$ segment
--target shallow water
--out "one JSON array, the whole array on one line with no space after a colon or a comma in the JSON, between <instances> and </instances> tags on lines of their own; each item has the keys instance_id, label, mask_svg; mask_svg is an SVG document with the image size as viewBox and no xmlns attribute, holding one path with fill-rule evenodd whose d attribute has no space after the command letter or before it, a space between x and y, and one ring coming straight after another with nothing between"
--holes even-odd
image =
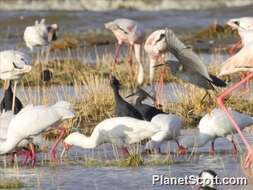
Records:
<instances>
[{"instance_id":1,"label":"shallow water","mask_svg":"<svg viewBox=\"0 0 253 190\"><path fill-rule=\"evenodd\" d=\"M170 186L152 185L152 175L164 175L167 177L183 177L187 175L198 175L199 172L204 169L212 169L221 177L239 177L244 176L238 157L236 159L231 153L232 147L226 139L218 139L216 143L216 149L217 153L214 157L208 154L209 144L199 149L197 153L192 157L186 156L177 156L173 153L176 147L174 143L163 144L162 149L163 155L144 156L145 159L166 159L167 150L170 150L170 153L177 162L177 163L170 165L144 166L146 167L132 168L102 167L97 168L93 167L88 168L84 166L85 159L90 159L94 158L99 159L116 159L111 144L106 144L92 150L85 150L74 147L70 152L67 159L66 157L59 166L50 166L47 164L41 164L38 160L36 168L29 168L19 167L18 169L8 168L0 168L0 180L2 177L7 178L15 177L23 182L28 186L22 189L72 189L74 185L75 189L103 189L107 190L116 189L148 189L170 189ZM242 189L247 190L252 189L253 185L249 185L245 186L219 186L219 189ZM176 186L172 188L178 190L191 189L195 187L191 186L187 186L180 185ZM191 135L197 131L192 130L190 131L184 131L183 134ZM246 136L253 142L253 138L251 134ZM43 157L48 156L44 153L39 155L39 157ZM243 146L239 139L240 148ZM68 159L72 160L71 165Z\"/></svg>"}]
</instances>

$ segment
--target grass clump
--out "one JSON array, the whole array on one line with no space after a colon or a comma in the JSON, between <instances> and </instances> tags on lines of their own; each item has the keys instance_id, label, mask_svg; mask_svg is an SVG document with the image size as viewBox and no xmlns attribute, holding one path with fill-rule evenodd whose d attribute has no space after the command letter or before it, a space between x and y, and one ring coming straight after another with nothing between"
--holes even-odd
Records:
<instances>
[{"instance_id":1,"label":"grass clump","mask_svg":"<svg viewBox=\"0 0 253 190\"><path fill-rule=\"evenodd\" d=\"M0 189L11 189L24 188L25 186L26 185L22 182L16 179L9 180L5 179L6 180L1 180L0 183Z\"/></svg>"}]
</instances>

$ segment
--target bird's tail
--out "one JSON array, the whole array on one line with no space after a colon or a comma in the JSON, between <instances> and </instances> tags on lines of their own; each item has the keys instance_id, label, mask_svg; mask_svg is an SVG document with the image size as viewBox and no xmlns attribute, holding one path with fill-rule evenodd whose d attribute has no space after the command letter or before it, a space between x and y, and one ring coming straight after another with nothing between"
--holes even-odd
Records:
<instances>
[{"instance_id":1,"label":"bird's tail","mask_svg":"<svg viewBox=\"0 0 253 190\"><path fill-rule=\"evenodd\" d=\"M213 82L211 83L218 87L225 87L228 85L225 83L226 82L220 79L214 75L209 74L211 75L210 76L212 80L211 82Z\"/></svg>"}]
</instances>

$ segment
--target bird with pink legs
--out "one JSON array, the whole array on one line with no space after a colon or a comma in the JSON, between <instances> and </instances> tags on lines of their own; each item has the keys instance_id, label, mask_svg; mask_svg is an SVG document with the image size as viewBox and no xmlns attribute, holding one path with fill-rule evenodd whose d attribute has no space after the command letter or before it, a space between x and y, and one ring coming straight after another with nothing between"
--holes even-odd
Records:
<instances>
[{"instance_id":1,"label":"bird with pink legs","mask_svg":"<svg viewBox=\"0 0 253 190\"><path fill-rule=\"evenodd\" d=\"M150 84L154 90L154 87L155 89L153 82L154 84L154 76L155 70L154 65L155 67L156 63L160 64L164 64L165 62L165 58L169 51L165 36L165 31L166 30L162 29L161 30L157 30L151 33L147 38L145 42L144 48L146 53L148 54L149 62L149 78ZM159 85L157 86L155 98L155 103L156 105L160 105L160 101L161 93L163 89L163 83L164 79L165 67L163 67L160 74Z\"/></svg>"},{"instance_id":2,"label":"bird with pink legs","mask_svg":"<svg viewBox=\"0 0 253 190\"><path fill-rule=\"evenodd\" d=\"M240 72L250 72L245 78L238 82L232 85L218 96L217 101L219 105L226 114L233 126L237 131L246 146L248 152L245 161L245 167L248 168L251 166L253 159L253 147L245 137L240 128L238 124L234 118L225 106L224 101L225 97L232 93L235 90L247 83L253 76L253 43L251 42L247 43L247 45L244 45L240 51L231 57L223 63L222 63L219 76L229 75Z\"/></svg>"},{"instance_id":3,"label":"bird with pink legs","mask_svg":"<svg viewBox=\"0 0 253 190\"><path fill-rule=\"evenodd\" d=\"M65 120L72 119L75 115L73 111L69 102L62 101L58 101L57 103L51 106L45 105L37 105L39 106L28 105L24 108L16 115L12 117L8 126L6 137L0 140L0 154L5 154L13 151L22 140L32 137L36 136L44 132L52 129L59 128L58 126ZM63 134L64 130L61 130L62 132L59 138L52 147L50 151L50 160L57 161L56 153L56 149L57 145L63 137L64 133ZM36 158L35 152L32 158L32 165L34 166Z\"/></svg>"},{"instance_id":4,"label":"bird with pink legs","mask_svg":"<svg viewBox=\"0 0 253 190\"><path fill-rule=\"evenodd\" d=\"M234 55L238 50L245 46L253 42L253 17L242 17L240 18L236 18L230 19L227 23L232 29L237 31L240 37L240 40L230 48L229 49L229 53L230 55ZM244 84L244 88L246 92L249 90L249 81L248 81ZM245 73L241 73L241 79L245 78L249 73L247 72Z\"/></svg>"},{"instance_id":5,"label":"bird with pink legs","mask_svg":"<svg viewBox=\"0 0 253 190\"><path fill-rule=\"evenodd\" d=\"M113 70L116 64L118 64L119 55L121 46L125 43L126 44L128 44L128 60L130 72L129 74L133 77L132 60L132 55L134 50L135 57L138 64L138 70L137 81L139 85L142 85L144 80L144 72L143 63L141 59L141 55L142 45L144 42L145 33L144 32L144 28L141 24L136 21L130 19L124 18L120 18L109 22L105 23L105 28L111 30L117 39L117 46L115 52L114 61L112 65Z\"/></svg>"}]
</instances>

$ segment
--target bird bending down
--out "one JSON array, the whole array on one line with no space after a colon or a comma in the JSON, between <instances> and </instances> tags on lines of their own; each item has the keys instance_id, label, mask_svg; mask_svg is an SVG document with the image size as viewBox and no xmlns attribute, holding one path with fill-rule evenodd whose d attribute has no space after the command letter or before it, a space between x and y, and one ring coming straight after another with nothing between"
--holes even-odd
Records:
<instances>
[{"instance_id":1,"label":"bird bending down","mask_svg":"<svg viewBox=\"0 0 253 190\"><path fill-rule=\"evenodd\" d=\"M107 119L101 122L94 128L93 132L90 137L86 137L86 136L77 132L72 133L64 139L64 149L61 155L62 157L65 151L69 149L72 145L88 149L94 148L101 144L106 143L110 143L114 144L118 147L126 151L126 147L131 144L140 142L142 140L147 138L151 136L160 130L159 123L154 123L129 117L116 117L114 118Z\"/></svg>"},{"instance_id":2,"label":"bird bending down","mask_svg":"<svg viewBox=\"0 0 253 190\"><path fill-rule=\"evenodd\" d=\"M168 29L166 29L166 39L168 46L169 51L176 57L178 61L170 61L166 62L166 63L170 65L172 74L173 74L178 77L185 81L189 82L199 87L201 87L207 89L214 89L213 86L214 85L218 87L225 87L226 83L220 79L213 75L209 75L207 68L200 58L196 53L194 53L192 49L183 44L176 36L172 30ZM205 98L207 94L207 92L204 97ZM173 62L171 63L169 64L169 62Z\"/></svg>"},{"instance_id":3,"label":"bird bending down","mask_svg":"<svg viewBox=\"0 0 253 190\"><path fill-rule=\"evenodd\" d=\"M4 94L4 96L0 104L0 111L1 113L5 112L10 111L12 110L13 94L11 85L11 81L9 81L9 84L7 89L5 89ZM23 108L23 104L22 103L19 99L20 98L15 97L14 114L16 114Z\"/></svg>"},{"instance_id":4,"label":"bird bending down","mask_svg":"<svg viewBox=\"0 0 253 190\"><path fill-rule=\"evenodd\" d=\"M36 106L28 105L24 108L16 115L12 119L8 127L7 135L5 140L0 140L0 154L5 154L11 151L16 147L19 142L32 136L35 136L47 130L52 129L56 127L63 121L74 117L74 112L72 111L70 103L64 101L60 101L55 104L51 106L43 105ZM53 149L55 149L57 145L53 145ZM50 152L54 152L51 148ZM51 154L51 158L55 158L52 156Z\"/></svg>"},{"instance_id":5,"label":"bird bending down","mask_svg":"<svg viewBox=\"0 0 253 190\"><path fill-rule=\"evenodd\" d=\"M238 132L235 129L222 109L216 108L211 111L211 112L206 114L200 121L198 127L199 131L197 135L196 133L195 138L187 136L183 137L180 141L180 146L178 152L181 154L186 154L188 149L189 148L196 147L200 147L204 146L207 142L211 141L211 148L210 153L214 154L215 152L214 147L214 143L216 139L221 137L225 137L233 144L234 152L237 152L237 148L233 140L233 135ZM232 110L229 110L229 112L233 117L238 124L239 128L242 130L246 127L247 127L253 124L253 118L249 115Z\"/></svg>"},{"instance_id":6,"label":"bird bending down","mask_svg":"<svg viewBox=\"0 0 253 190\"><path fill-rule=\"evenodd\" d=\"M19 51L13 50L8 50L4 51L1 51L0 54L0 79L5 80L4 87L5 90L6 88L7 90L8 86L7 80L14 80L14 92L12 104L12 111L14 111L14 109L16 93L17 80L19 80L24 75L29 72L30 72L31 68L31 59L25 54Z\"/></svg>"},{"instance_id":7,"label":"bird bending down","mask_svg":"<svg viewBox=\"0 0 253 190\"><path fill-rule=\"evenodd\" d=\"M245 167L248 168L251 166L253 159L253 148L243 134L237 122L230 113L227 109L224 104L224 98L231 93L236 89L248 82L253 76L253 43L250 43L242 48L238 53L231 57L222 64L220 71L220 75L227 75L239 72L245 72L249 71L251 73L248 75L242 80L232 85L218 96L217 101L219 105L226 114L229 119L229 120L235 128L246 146L248 151L245 162Z\"/></svg>"},{"instance_id":8,"label":"bird bending down","mask_svg":"<svg viewBox=\"0 0 253 190\"><path fill-rule=\"evenodd\" d=\"M132 117L138 119L143 119L143 117L140 112L136 109L130 104L123 99L119 93L120 87L121 85L117 78L115 76L111 76L110 83L111 86L113 90L115 102L115 115L118 117L126 117L124 116Z\"/></svg>"},{"instance_id":9,"label":"bird bending down","mask_svg":"<svg viewBox=\"0 0 253 190\"><path fill-rule=\"evenodd\" d=\"M168 51L168 46L166 40L165 34L165 30L163 29L159 30L157 30L150 34L146 40L144 47L144 48L148 55L149 59L149 75L150 85L154 88L153 82L154 80L154 74L155 72L154 67L157 62L160 64L164 64L165 57L169 50ZM160 96L163 89L163 85L164 75L165 70L164 67L161 71L160 75L159 84L156 90L155 89L156 95L156 105L159 105L160 103Z\"/></svg>"},{"instance_id":10,"label":"bird bending down","mask_svg":"<svg viewBox=\"0 0 253 190\"><path fill-rule=\"evenodd\" d=\"M178 61L177 61L170 60L166 61L165 65L169 67L172 75L179 78L184 81L194 85L200 88L203 88L206 92L201 101L202 102L208 94L208 91L206 90L215 90L214 86L219 87L225 87L226 85L226 83L222 80L211 74L209 74L209 75L212 80L207 79L207 78L200 73L193 69L192 69L191 65L183 64L182 63ZM161 66L159 65L155 66L157 67Z\"/></svg>"},{"instance_id":11,"label":"bird bending down","mask_svg":"<svg viewBox=\"0 0 253 190\"><path fill-rule=\"evenodd\" d=\"M178 139L179 135L180 137L180 132L182 124L182 119L176 115L172 114L167 114L163 113L165 114L158 114L153 117L151 121L153 123L159 123L161 126L160 131L151 136L151 140L148 141L145 146L145 150L154 150L159 153L161 152L160 149L161 146L163 142L173 140L177 143L178 146L180 146Z\"/></svg>"},{"instance_id":12,"label":"bird bending down","mask_svg":"<svg viewBox=\"0 0 253 190\"><path fill-rule=\"evenodd\" d=\"M151 120L155 115L164 113L163 111L147 104L143 104L142 101L149 97L150 98L153 100L155 99L150 95L143 89L141 87L137 87L137 91L136 92L129 95L125 98L128 98L132 96L136 95L138 96L135 103L134 108L139 111L144 119L148 121L152 121Z\"/></svg>"},{"instance_id":13,"label":"bird bending down","mask_svg":"<svg viewBox=\"0 0 253 190\"><path fill-rule=\"evenodd\" d=\"M144 42L144 37L145 35L143 26L137 22L133 20L124 18L118 18L120 19L116 19L113 21L105 23L105 28L111 30L117 39L118 43L117 47L116 48L114 60L113 65L113 69L115 66L116 63L117 65L121 45L124 43L129 44L128 55L128 56L130 67L129 66L131 76L133 75L132 70L132 58L133 48L135 52L135 56L138 64L138 72L137 81L139 85L143 85L142 84L144 80L144 71L143 64L141 58L141 47Z\"/></svg>"}]
</instances>

